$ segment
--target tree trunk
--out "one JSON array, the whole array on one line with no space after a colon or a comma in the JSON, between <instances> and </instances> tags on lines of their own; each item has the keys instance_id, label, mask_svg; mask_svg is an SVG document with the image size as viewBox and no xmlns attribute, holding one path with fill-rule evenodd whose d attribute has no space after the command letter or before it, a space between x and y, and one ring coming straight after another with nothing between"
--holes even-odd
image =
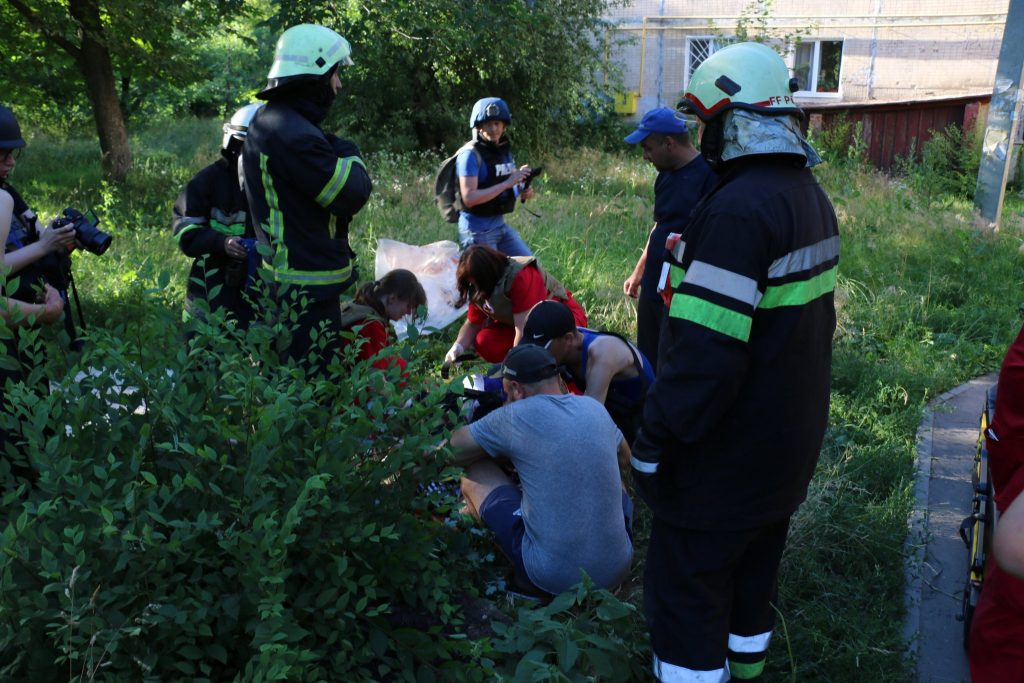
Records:
<instances>
[{"instance_id":1,"label":"tree trunk","mask_svg":"<svg viewBox=\"0 0 1024 683\"><path fill-rule=\"evenodd\" d=\"M123 180L131 166L131 156L123 113L119 101L111 56L105 41L97 0L70 0L69 7L70 13L79 25L80 51L77 57L77 64L85 79L88 96L92 106L102 153L102 164L105 176L112 181Z\"/></svg>"}]
</instances>

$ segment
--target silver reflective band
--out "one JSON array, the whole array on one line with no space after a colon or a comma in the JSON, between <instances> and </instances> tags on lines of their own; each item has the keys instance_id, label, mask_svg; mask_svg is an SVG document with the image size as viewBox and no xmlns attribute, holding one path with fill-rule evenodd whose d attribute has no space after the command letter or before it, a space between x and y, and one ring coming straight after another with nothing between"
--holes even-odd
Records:
<instances>
[{"instance_id":1,"label":"silver reflective band","mask_svg":"<svg viewBox=\"0 0 1024 683\"><path fill-rule=\"evenodd\" d=\"M740 636L730 633L728 640L728 649L737 653L758 653L766 651L773 632L769 631L764 633L752 636Z\"/></svg>"},{"instance_id":2,"label":"silver reflective band","mask_svg":"<svg viewBox=\"0 0 1024 683\"><path fill-rule=\"evenodd\" d=\"M755 308L762 295L758 289L757 282L750 278L701 261L693 261L687 271L684 282L688 284L696 285L731 298Z\"/></svg>"},{"instance_id":3,"label":"silver reflective band","mask_svg":"<svg viewBox=\"0 0 1024 683\"><path fill-rule=\"evenodd\" d=\"M791 274L806 271L834 259L839 255L840 241L839 236L833 236L817 243L794 251L774 261L769 268L768 278L778 278Z\"/></svg>"},{"instance_id":4,"label":"silver reflective band","mask_svg":"<svg viewBox=\"0 0 1024 683\"><path fill-rule=\"evenodd\" d=\"M631 455L630 460L632 468L642 473L649 474L657 473L658 463L654 463L642 461Z\"/></svg>"},{"instance_id":5,"label":"silver reflective band","mask_svg":"<svg viewBox=\"0 0 1024 683\"><path fill-rule=\"evenodd\" d=\"M653 660L653 672L656 678L663 683L724 683L729 681L729 674L726 668L711 670L694 670L664 662L654 655Z\"/></svg>"}]
</instances>

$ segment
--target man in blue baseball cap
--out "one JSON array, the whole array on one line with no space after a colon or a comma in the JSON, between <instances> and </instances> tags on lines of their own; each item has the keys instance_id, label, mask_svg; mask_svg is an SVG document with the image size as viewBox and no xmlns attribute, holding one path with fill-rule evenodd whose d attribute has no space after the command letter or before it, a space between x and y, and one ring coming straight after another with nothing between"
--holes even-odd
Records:
<instances>
[{"instance_id":1,"label":"man in blue baseball cap","mask_svg":"<svg viewBox=\"0 0 1024 683\"><path fill-rule=\"evenodd\" d=\"M656 370L658 361L658 342L665 306L658 287L662 284L667 252L665 246L670 233L683 233L691 211L697 203L717 182L717 177L692 143L687 121L675 111L666 107L658 107L647 112L634 132L625 138L626 143L641 145L644 159L652 163L659 173L655 183L654 224L645 247L632 273L624 282L624 294L637 300L637 346Z\"/></svg>"}]
</instances>

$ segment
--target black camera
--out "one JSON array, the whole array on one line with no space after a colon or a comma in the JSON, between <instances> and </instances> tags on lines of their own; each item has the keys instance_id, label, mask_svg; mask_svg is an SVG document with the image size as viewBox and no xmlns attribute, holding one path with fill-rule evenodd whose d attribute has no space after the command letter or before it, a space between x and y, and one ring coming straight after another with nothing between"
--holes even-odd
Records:
<instances>
[{"instance_id":1,"label":"black camera","mask_svg":"<svg viewBox=\"0 0 1024 683\"><path fill-rule=\"evenodd\" d=\"M50 226L54 228L63 227L70 224L74 227L77 246L97 255L102 255L110 246L113 237L96 227L101 222L92 210L83 213L73 208L64 208L61 217L54 219Z\"/></svg>"},{"instance_id":2,"label":"black camera","mask_svg":"<svg viewBox=\"0 0 1024 683\"><path fill-rule=\"evenodd\" d=\"M543 174L544 170L543 166L539 166L534 168L531 168L529 173L523 182L523 190L529 188L533 180Z\"/></svg>"}]
</instances>

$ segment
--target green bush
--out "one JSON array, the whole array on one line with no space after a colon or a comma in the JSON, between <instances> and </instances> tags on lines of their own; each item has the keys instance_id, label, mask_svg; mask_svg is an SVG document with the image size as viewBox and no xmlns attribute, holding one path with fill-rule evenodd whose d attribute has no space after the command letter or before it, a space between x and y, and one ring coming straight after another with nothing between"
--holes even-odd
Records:
<instances>
[{"instance_id":1,"label":"green bush","mask_svg":"<svg viewBox=\"0 0 1024 683\"><path fill-rule=\"evenodd\" d=\"M851 122L844 113L833 119L828 127L824 127L817 131L809 130L809 140L821 156L823 161L834 164L862 164L867 162L867 145L863 135L863 121Z\"/></svg>"},{"instance_id":2,"label":"green bush","mask_svg":"<svg viewBox=\"0 0 1024 683\"><path fill-rule=\"evenodd\" d=\"M8 384L0 426L21 435L40 475L36 488L5 489L0 520L0 678L7 680L322 680L373 681L486 680L490 666L477 643L458 637L462 626L456 593L464 593L472 564L454 560L468 554L468 536L437 520L419 485L447 474L436 449L443 432L440 388L404 387L397 370L382 373L365 363L336 364L329 378L310 382L292 366L279 363L274 347L288 332L284 325L257 324L245 334L226 332L214 315L189 345L166 336L176 326L159 282L146 288L151 314L135 329L95 330L88 346L49 395L41 396L27 384ZM415 338L402 348L413 372L422 372L415 357L423 342Z\"/></svg>"},{"instance_id":3,"label":"green bush","mask_svg":"<svg viewBox=\"0 0 1024 683\"><path fill-rule=\"evenodd\" d=\"M494 630L499 637L494 646L496 652L511 655L501 671L505 680L521 683L536 681L565 681L570 682L643 680L646 676L647 651L636 641L635 632L644 628L639 621L636 607L620 600L608 590L594 590L588 577L575 590L563 593L546 606L519 610L517 620L510 625L495 622Z\"/></svg>"},{"instance_id":4,"label":"green bush","mask_svg":"<svg viewBox=\"0 0 1024 683\"><path fill-rule=\"evenodd\" d=\"M980 137L970 130L965 131L955 124L951 124L941 131L933 131L933 136L923 144L921 161L918 166L914 167L910 175L914 187L925 196L933 199L945 196L962 199L969 199L973 197L976 187L981 157L981 146Z\"/></svg>"}]
</instances>

